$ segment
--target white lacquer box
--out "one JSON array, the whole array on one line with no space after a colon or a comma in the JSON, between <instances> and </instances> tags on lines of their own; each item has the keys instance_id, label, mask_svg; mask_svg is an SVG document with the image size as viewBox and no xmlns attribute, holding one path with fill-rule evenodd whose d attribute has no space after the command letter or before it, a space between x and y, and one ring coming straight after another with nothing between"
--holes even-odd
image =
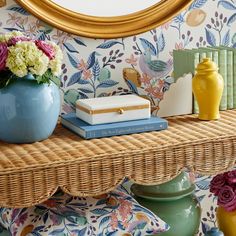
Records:
<instances>
[{"instance_id":1,"label":"white lacquer box","mask_svg":"<svg viewBox=\"0 0 236 236\"><path fill-rule=\"evenodd\" d=\"M150 118L151 113L150 108L150 101L135 95L124 95L122 96L116 96L93 98L89 99L77 100L76 105L76 116L79 118L92 125L99 124L111 123L125 121L142 119L146 119Z\"/></svg>"}]
</instances>

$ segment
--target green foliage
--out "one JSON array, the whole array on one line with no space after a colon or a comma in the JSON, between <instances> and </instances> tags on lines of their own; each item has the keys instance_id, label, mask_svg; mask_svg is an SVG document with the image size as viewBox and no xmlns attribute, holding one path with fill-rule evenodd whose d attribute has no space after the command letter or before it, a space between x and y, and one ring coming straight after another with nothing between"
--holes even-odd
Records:
<instances>
[{"instance_id":1,"label":"green foliage","mask_svg":"<svg viewBox=\"0 0 236 236\"><path fill-rule=\"evenodd\" d=\"M58 77L54 75L53 74L51 71L52 70L47 70L42 76L36 75L35 76L36 81L37 79L38 84L45 83L50 84L51 81L55 83L59 88L60 86L60 81Z\"/></svg>"},{"instance_id":2,"label":"green foliage","mask_svg":"<svg viewBox=\"0 0 236 236\"><path fill-rule=\"evenodd\" d=\"M60 79L54 75L53 74L51 71L52 70L48 70L41 76L37 75L33 75L33 76L39 85L40 84L45 83L49 84L52 82L54 82L59 88L60 86ZM8 86L9 84L13 83L15 83L13 82L20 78L16 76L13 73L8 70L4 71L0 71L0 89L1 89Z\"/></svg>"},{"instance_id":3,"label":"green foliage","mask_svg":"<svg viewBox=\"0 0 236 236\"><path fill-rule=\"evenodd\" d=\"M9 71L0 71L0 89L1 89L7 86L12 83L16 80L16 77Z\"/></svg>"}]
</instances>

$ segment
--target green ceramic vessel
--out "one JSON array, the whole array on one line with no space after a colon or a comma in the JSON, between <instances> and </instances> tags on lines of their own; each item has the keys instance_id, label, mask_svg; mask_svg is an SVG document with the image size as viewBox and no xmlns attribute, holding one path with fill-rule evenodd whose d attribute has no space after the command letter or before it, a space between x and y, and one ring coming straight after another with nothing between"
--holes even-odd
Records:
<instances>
[{"instance_id":1,"label":"green ceramic vessel","mask_svg":"<svg viewBox=\"0 0 236 236\"><path fill-rule=\"evenodd\" d=\"M194 236L197 232L200 224L201 214L201 210L200 205L197 199L194 194L195 186L189 179L186 173L182 172L181 174L174 179L166 183L160 185L152 186L143 186L135 184L131 186L131 190L135 196L136 199L139 203L152 211L160 217L167 223L170 225L170 230L167 232L158 234L158 236Z\"/></svg>"}]
</instances>

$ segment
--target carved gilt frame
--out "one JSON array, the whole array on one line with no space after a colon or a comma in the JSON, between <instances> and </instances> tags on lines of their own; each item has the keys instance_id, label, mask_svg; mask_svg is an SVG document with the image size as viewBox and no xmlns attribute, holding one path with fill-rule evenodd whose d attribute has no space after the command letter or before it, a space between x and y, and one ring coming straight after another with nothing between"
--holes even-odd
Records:
<instances>
[{"instance_id":1,"label":"carved gilt frame","mask_svg":"<svg viewBox=\"0 0 236 236\"><path fill-rule=\"evenodd\" d=\"M64 31L70 33L87 37L98 38L112 38L123 37L137 34L148 31L166 22L175 16L192 2L192 0L164 0L146 9L130 14L121 16L109 17L99 17L86 15L71 11L56 4L49 0L16 0L18 3L35 16L51 25Z\"/></svg>"}]
</instances>

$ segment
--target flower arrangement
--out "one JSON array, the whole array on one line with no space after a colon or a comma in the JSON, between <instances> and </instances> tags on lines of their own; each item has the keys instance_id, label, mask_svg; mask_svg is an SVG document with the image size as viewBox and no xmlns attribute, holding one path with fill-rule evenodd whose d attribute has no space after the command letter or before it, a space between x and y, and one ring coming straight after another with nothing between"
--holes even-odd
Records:
<instances>
[{"instance_id":1,"label":"flower arrangement","mask_svg":"<svg viewBox=\"0 0 236 236\"><path fill-rule=\"evenodd\" d=\"M59 46L54 43L50 41L35 40L24 36L21 32L17 31L13 31L13 32L0 35L0 89L20 78L22 78L29 74L32 74L38 83L49 83L52 79L55 83L57 78L61 73L61 68L63 56L62 52Z\"/></svg>"},{"instance_id":2,"label":"flower arrangement","mask_svg":"<svg viewBox=\"0 0 236 236\"><path fill-rule=\"evenodd\" d=\"M236 170L232 170L234 171L230 171L223 173L225 174L219 174L217 175L211 180L210 185L210 190L214 195L218 197L217 204L222 207L227 211L232 211L236 210Z\"/></svg>"}]
</instances>

